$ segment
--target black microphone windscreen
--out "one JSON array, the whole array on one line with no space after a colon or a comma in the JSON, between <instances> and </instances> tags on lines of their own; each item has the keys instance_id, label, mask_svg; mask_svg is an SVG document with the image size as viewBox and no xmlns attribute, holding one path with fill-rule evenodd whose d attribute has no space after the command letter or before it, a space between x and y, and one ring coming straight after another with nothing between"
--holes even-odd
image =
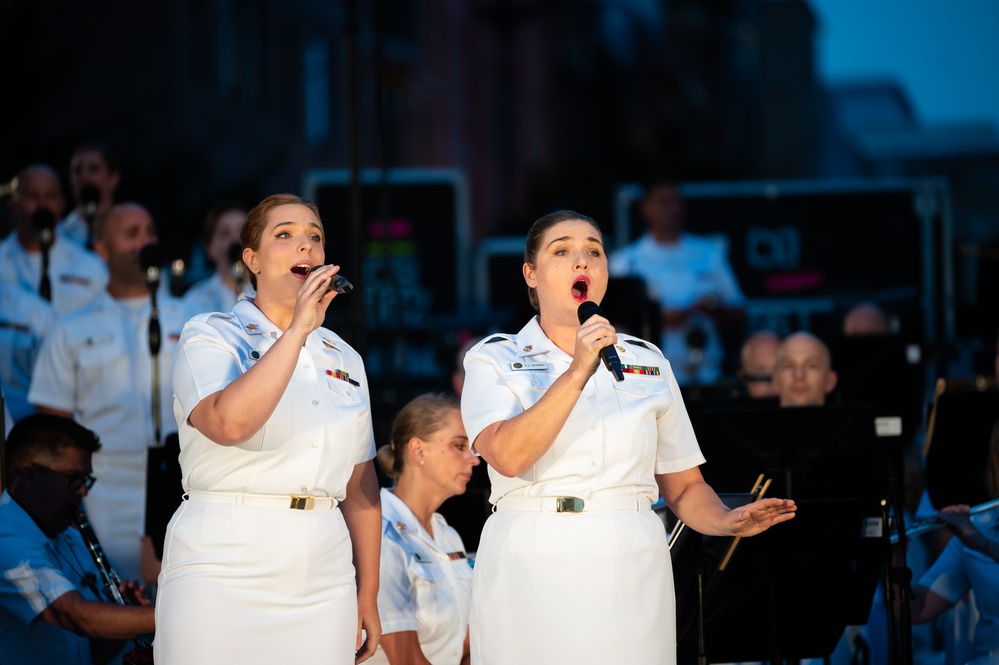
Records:
<instances>
[{"instance_id":1,"label":"black microphone windscreen","mask_svg":"<svg viewBox=\"0 0 999 665\"><path fill-rule=\"evenodd\" d=\"M140 251L139 258L142 267L145 271L151 268L158 268L163 265L165 261L162 249L159 244L153 243L143 247Z\"/></svg>"},{"instance_id":2,"label":"black microphone windscreen","mask_svg":"<svg viewBox=\"0 0 999 665\"><path fill-rule=\"evenodd\" d=\"M234 241L229 247L227 251L227 257L229 262L233 264L242 262L242 249L240 241Z\"/></svg>"},{"instance_id":3,"label":"black microphone windscreen","mask_svg":"<svg viewBox=\"0 0 999 665\"><path fill-rule=\"evenodd\" d=\"M577 314L580 325L594 315L599 314L603 317L603 312L597 303L588 300L581 303L578 308Z\"/></svg>"},{"instance_id":4,"label":"black microphone windscreen","mask_svg":"<svg viewBox=\"0 0 999 665\"><path fill-rule=\"evenodd\" d=\"M86 207L99 204L101 196L100 190L94 184L84 184L80 189L79 194L81 203Z\"/></svg>"},{"instance_id":5,"label":"black microphone windscreen","mask_svg":"<svg viewBox=\"0 0 999 665\"><path fill-rule=\"evenodd\" d=\"M32 227L38 232L54 229L57 221L55 216L49 208L40 207L36 209L31 218Z\"/></svg>"}]
</instances>

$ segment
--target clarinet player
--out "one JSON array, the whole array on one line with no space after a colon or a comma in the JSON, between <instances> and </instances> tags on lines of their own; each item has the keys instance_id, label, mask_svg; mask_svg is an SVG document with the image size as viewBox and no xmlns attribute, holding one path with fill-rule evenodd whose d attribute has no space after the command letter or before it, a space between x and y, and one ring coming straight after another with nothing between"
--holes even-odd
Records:
<instances>
[{"instance_id":1,"label":"clarinet player","mask_svg":"<svg viewBox=\"0 0 999 665\"><path fill-rule=\"evenodd\" d=\"M133 582L122 583L116 590L130 605L104 601L111 580L93 558L74 522L82 500L94 482L90 456L101 447L96 434L71 420L50 414L34 414L21 420L12 428L7 443L5 464L7 488L0 497L0 661L5 665L89 665L93 663L121 662L120 655L128 639L154 631L154 612L141 586Z\"/></svg>"}]
</instances>

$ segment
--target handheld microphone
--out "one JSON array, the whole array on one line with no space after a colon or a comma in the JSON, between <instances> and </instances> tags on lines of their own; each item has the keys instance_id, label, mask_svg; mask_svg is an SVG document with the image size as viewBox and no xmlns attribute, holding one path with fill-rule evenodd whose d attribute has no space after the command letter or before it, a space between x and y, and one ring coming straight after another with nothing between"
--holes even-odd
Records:
<instances>
[{"instance_id":1,"label":"handheld microphone","mask_svg":"<svg viewBox=\"0 0 999 665\"><path fill-rule=\"evenodd\" d=\"M624 376L620 360L614 345L609 345L600 349L599 354L605 366L614 376L617 381L624 381ZM591 301L583 301L577 310L577 314L580 324L582 324L594 315L604 316L600 306Z\"/></svg>"}]
</instances>

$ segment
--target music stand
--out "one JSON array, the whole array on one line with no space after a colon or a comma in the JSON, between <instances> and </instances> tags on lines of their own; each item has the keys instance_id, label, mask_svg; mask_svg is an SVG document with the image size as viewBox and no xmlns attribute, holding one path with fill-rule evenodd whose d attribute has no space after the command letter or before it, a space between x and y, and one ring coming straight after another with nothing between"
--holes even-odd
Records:
<instances>
[{"instance_id":1,"label":"music stand","mask_svg":"<svg viewBox=\"0 0 999 665\"><path fill-rule=\"evenodd\" d=\"M838 376L837 387L830 400L836 403L871 404L877 418L897 418L901 427L897 434L905 442L910 441L913 433L922 423L922 409L925 393L919 346L898 336L890 335L845 336L834 343L832 351L833 364Z\"/></svg>"},{"instance_id":2,"label":"music stand","mask_svg":"<svg viewBox=\"0 0 999 665\"><path fill-rule=\"evenodd\" d=\"M869 528L878 516L879 506L864 498L799 500L796 518L759 535L743 540L723 573L717 570L718 557L731 539L686 536L703 555L691 564L691 555L680 550L674 561L675 579L688 581L677 593L678 662L695 662L698 638L690 617L696 613L696 596L692 601L689 586L692 565L707 567L704 597L704 644L708 662L764 660L777 661L830 656L847 625L865 625L878 581L883 547L880 529Z\"/></svg>"},{"instance_id":3,"label":"music stand","mask_svg":"<svg viewBox=\"0 0 999 665\"><path fill-rule=\"evenodd\" d=\"M147 461L145 521L145 534L151 538L157 558L162 560L166 529L171 518L183 499L182 472L179 461L179 438L177 433L172 433L166 436L163 447L149 447Z\"/></svg>"},{"instance_id":4,"label":"music stand","mask_svg":"<svg viewBox=\"0 0 999 665\"><path fill-rule=\"evenodd\" d=\"M985 470L988 464L991 435L999 417L999 389L992 383L962 388L941 380L938 384L924 448L926 463L926 488L933 505L938 510L948 505L963 504L974 506L992 499L985 483Z\"/></svg>"},{"instance_id":5,"label":"music stand","mask_svg":"<svg viewBox=\"0 0 999 665\"><path fill-rule=\"evenodd\" d=\"M902 448L897 441L879 440L875 437L873 411L868 405L830 405L818 407L728 407L704 410L693 423L701 449L708 461L701 468L706 481L718 492L745 492L746 477L761 473L774 481L767 495L773 497L799 499L856 496L883 499L888 491L889 462L897 459L901 465Z\"/></svg>"}]
</instances>

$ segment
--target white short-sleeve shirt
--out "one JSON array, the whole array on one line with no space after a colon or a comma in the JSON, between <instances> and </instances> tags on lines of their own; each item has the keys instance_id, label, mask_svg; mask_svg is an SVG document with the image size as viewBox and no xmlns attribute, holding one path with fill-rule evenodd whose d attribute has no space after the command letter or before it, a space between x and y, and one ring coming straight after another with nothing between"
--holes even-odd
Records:
<instances>
[{"instance_id":1,"label":"white short-sleeve shirt","mask_svg":"<svg viewBox=\"0 0 999 665\"><path fill-rule=\"evenodd\" d=\"M60 315L79 309L93 301L105 291L109 280L106 264L95 254L73 241L57 239L49 249L49 273L53 310ZM41 252L29 253L24 250L14 232L0 243L0 281L18 285L24 289L38 293L41 275Z\"/></svg>"},{"instance_id":2,"label":"white short-sleeve shirt","mask_svg":"<svg viewBox=\"0 0 999 665\"><path fill-rule=\"evenodd\" d=\"M53 324L54 316L51 305L35 293L26 290L15 284L0 282L0 381L4 388L4 397L15 420L19 420L35 411L28 403L27 395L35 362L41 343Z\"/></svg>"},{"instance_id":3,"label":"white short-sleeve shirt","mask_svg":"<svg viewBox=\"0 0 999 665\"><path fill-rule=\"evenodd\" d=\"M490 500L494 504L504 497L576 496L584 499L646 495L653 503L659 498L655 475L683 471L705 462L669 363L654 345L621 333L616 348L625 372L625 380L618 383L602 365L587 382L565 425L547 452L527 472L510 479L489 468L492 490ZM465 356L466 379L461 401L462 417L473 448L476 437L487 425L514 417L537 402L553 382L567 370L572 359L547 338L535 317L517 335L493 335L478 343Z\"/></svg>"},{"instance_id":4,"label":"white short-sleeve shirt","mask_svg":"<svg viewBox=\"0 0 999 665\"><path fill-rule=\"evenodd\" d=\"M278 339L282 332L248 299L238 301L230 314L214 313L195 316L184 328L173 362L174 411L179 425L181 448L180 459L185 490L240 492L263 494L308 494L345 499L347 482L355 465L373 458L375 449L370 410L369 390L361 357L335 333L320 327L307 337L287 389L264 427L242 444L221 447L188 423L189 414L201 400L225 387L252 367Z\"/></svg>"},{"instance_id":5,"label":"white short-sleeve shirt","mask_svg":"<svg viewBox=\"0 0 999 665\"><path fill-rule=\"evenodd\" d=\"M423 655L434 665L460 665L470 615L472 570L460 536L439 513L433 516L433 537L421 526L410 509L389 490L382 488L381 495L383 529L378 606L383 634L416 631ZM389 662L380 648L371 662L376 665Z\"/></svg>"},{"instance_id":6,"label":"white short-sleeve shirt","mask_svg":"<svg viewBox=\"0 0 999 665\"><path fill-rule=\"evenodd\" d=\"M97 456L113 453L145 453L148 447L155 445L152 405L153 362L149 346L149 324L151 305L149 296L118 301L104 291L90 306L57 319L54 327L41 347L28 395L30 403L71 413L77 421L96 432L103 446ZM162 436L177 430L172 408L170 380L173 353L186 319L186 312L177 300L162 297L157 305L162 339L158 355L160 423Z\"/></svg>"},{"instance_id":7,"label":"white short-sleeve shirt","mask_svg":"<svg viewBox=\"0 0 999 665\"><path fill-rule=\"evenodd\" d=\"M612 277L638 276L645 281L649 297L665 309L684 309L692 307L705 297L714 296L722 306L743 306L745 299L726 256L724 247L719 241L684 233L676 244L659 244L649 233L612 254L609 260L609 272ZM711 383L719 379L723 350L714 320L709 316L694 312L686 323L676 328L663 329L660 345L680 383ZM687 335L698 326L706 336L702 362L695 367L691 362L691 355Z\"/></svg>"}]
</instances>

